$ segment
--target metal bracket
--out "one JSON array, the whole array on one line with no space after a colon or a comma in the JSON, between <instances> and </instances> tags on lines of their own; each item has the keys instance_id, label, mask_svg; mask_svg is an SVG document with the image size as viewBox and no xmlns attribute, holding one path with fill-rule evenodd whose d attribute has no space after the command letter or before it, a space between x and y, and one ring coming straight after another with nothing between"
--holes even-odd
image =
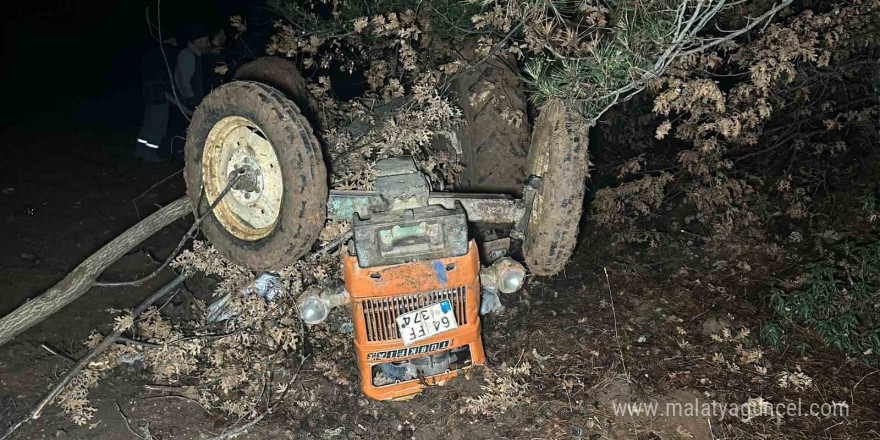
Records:
<instances>
[{"instance_id":1,"label":"metal bracket","mask_svg":"<svg viewBox=\"0 0 880 440\"><path fill-rule=\"evenodd\" d=\"M523 208L523 212L514 223L514 227L510 234L510 236L519 240L524 240L528 227L529 220L535 198L543 183L542 177L535 175L530 175L525 184L523 190L523 197L522 202Z\"/></svg>"},{"instance_id":2,"label":"metal bracket","mask_svg":"<svg viewBox=\"0 0 880 440\"><path fill-rule=\"evenodd\" d=\"M375 189L384 200L387 206L386 210L408 209L426 206L430 191L428 183L424 175L418 169L412 157L408 156L403 156L383 159L376 164L378 174L375 180Z\"/></svg>"}]
</instances>

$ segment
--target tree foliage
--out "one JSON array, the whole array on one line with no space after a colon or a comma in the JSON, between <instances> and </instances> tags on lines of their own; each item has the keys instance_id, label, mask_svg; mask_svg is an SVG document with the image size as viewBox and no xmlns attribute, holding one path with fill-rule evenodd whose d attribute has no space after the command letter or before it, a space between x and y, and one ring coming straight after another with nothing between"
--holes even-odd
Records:
<instances>
[{"instance_id":1,"label":"tree foliage","mask_svg":"<svg viewBox=\"0 0 880 440\"><path fill-rule=\"evenodd\" d=\"M726 41L712 51L681 56L662 77L652 83L654 114L662 118L654 133L657 139L665 139L670 148L661 155L652 155L647 151L655 142L643 139L645 147L637 162L621 165L621 178L629 180L617 187L600 191L597 195L598 223L608 226L623 220L633 226L662 207L657 194L666 202L678 195L697 210L687 222L671 229L685 228L720 243L735 233L764 237L759 226L781 216L794 220L810 217L810 203L818 189L828 190L833 159L852 149L868 151L877 140L876 124L880 115L876 89L877 39L869 37L880 31L880 10L876 1L860 5L836 6L823 12L805 10L767 25L763 32L750 41ZM786 209L774 210L765 205L768 198L781 202ZM644 232L634 236L648 237Z\"/></svg>"}]
</instances>

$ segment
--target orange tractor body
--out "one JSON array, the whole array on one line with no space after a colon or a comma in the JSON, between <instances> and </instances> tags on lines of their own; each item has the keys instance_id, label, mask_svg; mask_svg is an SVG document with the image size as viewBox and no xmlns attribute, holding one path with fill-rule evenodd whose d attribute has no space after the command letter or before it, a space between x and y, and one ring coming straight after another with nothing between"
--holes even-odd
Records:
<instances>
[{"instance_id":1,"label":"orange tractor body","mask_svg":"<svg viewBox=\"0 0 880 440\"><path fill-rule=\"evenodd\" d=\"M477 247L474 241L470 241L468 253L461 256L366 268L359 267L357 256L347 255L344 264L346 289L350 295L358 369L363 392L369 397L380 400L404 399L417 393L427 386L440 385L471 366L486 363L480 332L480 265ZM408 344L404 343L397 321L400 316L446 300L451 307L458 327Z\"/></svg>"}]
</instances>

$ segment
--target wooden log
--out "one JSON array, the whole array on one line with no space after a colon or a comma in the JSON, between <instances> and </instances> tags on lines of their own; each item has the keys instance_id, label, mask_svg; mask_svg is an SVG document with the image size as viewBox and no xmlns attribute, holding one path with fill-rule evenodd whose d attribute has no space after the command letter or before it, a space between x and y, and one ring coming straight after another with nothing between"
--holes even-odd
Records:
<instances>
[{"instance_id":1,"label":"wooden log","mask_svg":"<svg viewBox=\"0 0 880 440\"><path fill-rule=\"evenodd\" d=\"M192 212L188 197L183 197L162 208L127 230L86 259L62 280L39 296L27 302L12 312L0 319L0 347L17 335L45 319L84 294L94 285L98 276L112 264L144 240L180 218Z\"/></svg>"}]
</instances>

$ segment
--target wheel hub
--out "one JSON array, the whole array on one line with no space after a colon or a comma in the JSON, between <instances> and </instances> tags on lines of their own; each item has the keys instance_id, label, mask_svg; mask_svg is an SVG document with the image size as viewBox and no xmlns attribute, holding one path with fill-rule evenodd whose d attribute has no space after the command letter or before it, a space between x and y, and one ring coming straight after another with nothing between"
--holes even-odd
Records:
<instances>
[{"instance_id":1,"label":"wheel hub","mask_svg":"<svg viewBox=\"0 0 880 440\"><path fill-rule=\"evenodd\" d=\"M231 234L243 240L254 241L269 235L277 223L280 213L283 185L280 165L273 146L255 123L241 116L230 116L219 121L212 129L207 138L202 160L202 179L208 204L213 204L230 182L235 182L227 194L215 207L214 214L223 227Z\"/></svg>"},{"instance_id":2,"label":"wheel hub","mask_svg":"<svg viewBox=\"0 0 880 440\"><path fill-rule=\"evenodd\" d=\"M231 196L235 198L239 204L252 204L257 202L262 194L264 185L262 168L256 160L250 156L241 147L233 153L232 157L227 166L228 172L227 181L231 181L239 174L238 179L231 189Z\"/></svg>"}]
</instances>

